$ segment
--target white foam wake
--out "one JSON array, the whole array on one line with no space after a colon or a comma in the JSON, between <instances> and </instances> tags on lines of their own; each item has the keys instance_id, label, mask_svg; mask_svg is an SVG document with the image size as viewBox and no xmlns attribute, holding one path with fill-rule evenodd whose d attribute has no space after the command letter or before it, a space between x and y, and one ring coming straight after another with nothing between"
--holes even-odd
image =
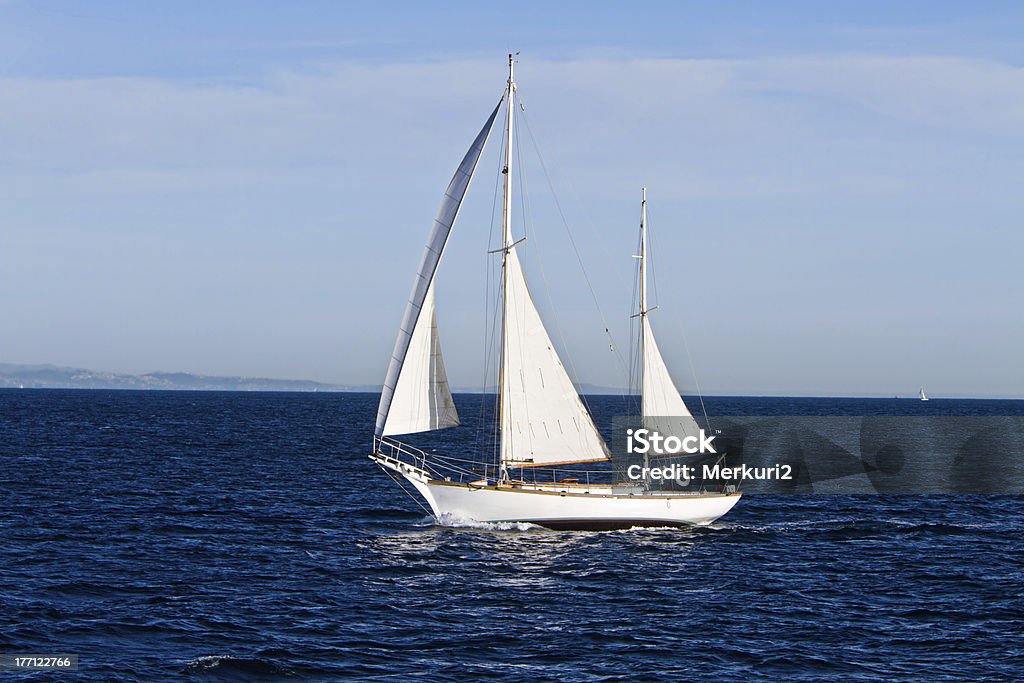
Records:
<instances>
[{"instance_id":1,"label":"white foam wake","mask_svg":"<svg viewBox=\"0 0 1024 683\"><path fill-rule=\"evenodd\" d=\"M536 525L524 522L482 522L450 513L444 513L436 520L438 525L453 528L468 528L485 530L508 531L528 531L534 529L541 528Z\"/></svg>"}]
</instances>

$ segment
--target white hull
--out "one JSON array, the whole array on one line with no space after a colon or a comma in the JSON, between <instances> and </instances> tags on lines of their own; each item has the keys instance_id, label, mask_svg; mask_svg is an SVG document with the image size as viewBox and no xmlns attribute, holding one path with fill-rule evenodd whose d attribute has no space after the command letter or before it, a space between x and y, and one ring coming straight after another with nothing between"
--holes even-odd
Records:
<instances>
[{"instance_id":1,"label":"white hull","mask_svg":"<svg viewBox=\"0 0 1024 683\"><path fill-rule=\"evenodd\" d=\"M428 503L436 518L452 517L476 522L505 523L527 522L558 529L608 529L641 526L676 526L709 524L728 512L739 500L742 494L678 493L612 494L610 487L564 487L563 491L554 485L539 487L501 487L450 482L433 479L422 469L380 454L369 456L381 466L400 474L411 483Z\"/></svg>"}]
</instances>

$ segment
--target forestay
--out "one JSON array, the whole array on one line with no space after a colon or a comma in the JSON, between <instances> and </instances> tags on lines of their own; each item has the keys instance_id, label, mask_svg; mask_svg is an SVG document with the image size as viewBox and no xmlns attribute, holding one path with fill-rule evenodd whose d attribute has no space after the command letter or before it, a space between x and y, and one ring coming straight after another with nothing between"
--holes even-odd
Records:
<instances>
[{"instance_id":1,"label":"forestay","mask_svg":"<svg viewBox=\"0 0 1024 683\"><path fill-rule=\"evenodd\" d=\"M405 311L382 391L375 426L376 436L427 431L457 425L458 421L441 358L433 301L433 281L437 267L483 148L501 104L500 100L460 164L447 189L433 226ZM416 341L414 355L417 361L408 363L410 378L403 379L414 337ZM388 418L393 407L397 411L394 421Z\"/></svg>"}]
</instances>

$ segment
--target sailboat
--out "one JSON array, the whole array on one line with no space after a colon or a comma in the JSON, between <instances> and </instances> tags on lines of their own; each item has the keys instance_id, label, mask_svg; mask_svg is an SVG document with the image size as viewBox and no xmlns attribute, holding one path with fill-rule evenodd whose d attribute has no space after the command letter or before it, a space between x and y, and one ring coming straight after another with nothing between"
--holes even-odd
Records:
<instances>
[{"instance_id":1,"label":"sailboat","mask_svg":"<svg viewBox=\"0 0 1024 683\"><path fill-rule=\"evenodd\" d=\"M407 304L381 394L370 458L402 486L405 481L425 500L435 519L490 523L531 523L554 529L601 529L709 524L729 511L741 497L737 491L661 491L637 482L591 481L612 474L608 468L559 478L557 467L587 463L607 463L612 455L558 355L530 294L517 252L524 239L515 240L512 230L512 171L516 85L513 78L514 60L510 54L508 78L502 97L475 138L449 184L436 217ZM458 426L459 419L447 378L438 334L434 281L442 255L486 141L503 105L505 114L501 261L501 318L496 457L492 462L482 453L459 457L427 453L395 437ZM642 409L647 415L692 418L670 377L650 328L645 294L641 296L642 372ZM642 211L641 280L646 275L645 200ZM537 477L538 468L545 468L545 476Z\"/></svg>"},{"instance_id":2,"label":"sailboat","mask_svg":"<svg viewBox=\"0 0 1024 683\"><path fill-rule=\"evenodd\" d=\"M919 393L919 399L922 401L928 401L929 399L926 395L924 390L921 386Z\"/></svg>"}]
</instances>

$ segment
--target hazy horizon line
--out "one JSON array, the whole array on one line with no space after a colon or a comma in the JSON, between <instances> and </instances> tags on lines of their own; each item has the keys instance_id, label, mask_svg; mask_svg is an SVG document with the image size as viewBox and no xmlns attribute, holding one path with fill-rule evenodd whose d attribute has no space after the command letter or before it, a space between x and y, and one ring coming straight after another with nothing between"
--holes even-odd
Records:
<instances>
[{"instance_id":1,"label":"hazy horizon line","mask_svg":"<svg viewBox=\"0 0 1024 683\"><path fill-rule=\"evenodd\" d=\"M264 375L239 375L213 374L176 370L157 370L141 373L101 370L48 363L20 363L0 362L0 380L6 374L8 378L18 378L17 369L28 372L44 369L81 372L124 379L150 377L184 376L205 380L242 380L254 382L287 383L317 385L307 389L267 388L247 388L241 389L120 386L64 386L57 384L50 386L0 386L0 390L25 390L158 391L217 391L233 393L267 392L272 393L329 393L378 394L382 385L309 379L269 377ZM917 394L911 391L905 394L873 393L837 393L831 394L777 391L768 393L726 392L685 392L681 395L688 398L825 398L848 399L918 400ZM574 384L582 396L637 396L637 392L625 388L581 382ZM969 395L956 393L947 395L931 395L929 400L1024 400L1023 396L997 395ZM451 392L456 395L496 395L496 387L476 387L454 386Z\"/></svg>"}]
</instances>

